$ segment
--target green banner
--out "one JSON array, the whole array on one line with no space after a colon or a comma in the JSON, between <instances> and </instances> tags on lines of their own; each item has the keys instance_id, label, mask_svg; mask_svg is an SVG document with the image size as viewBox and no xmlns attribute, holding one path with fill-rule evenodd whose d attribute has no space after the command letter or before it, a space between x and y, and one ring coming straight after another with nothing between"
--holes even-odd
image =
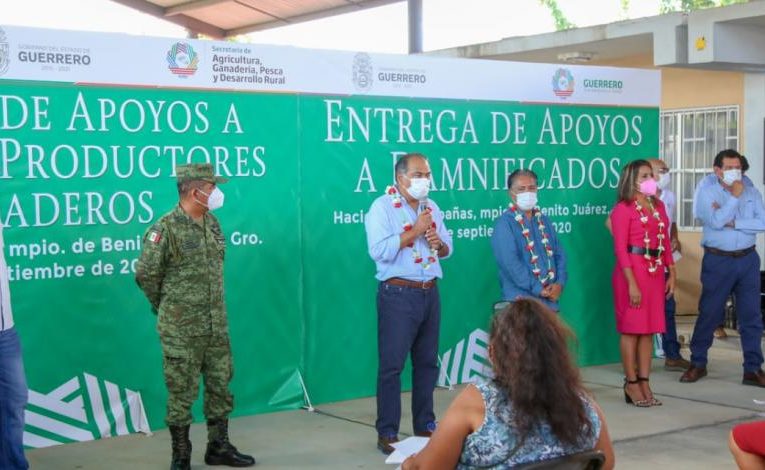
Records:
<instances>
[{"instance_id":1,"label":"green banner","mask_svg":"<svg viewBox=\"0 0 765 470\"><path fill-rule=\"evenodd\" d=\"M487 330L493 303L500 299L497 271L489 242L495 219L504 211L509 200L505 188L506 175L518 168L531 168L540 176L540 206L551 218L568 255L569 282L562 298L562 314L579 337L578 359L584 365L618 361L618 338L613 315L610 280L613 265L611 239L603 223L613 203L621 165L630 160L656 155L658 136L658 109L535 105L514 103L410 99L313 97L301 99L301 156L306 336L306 375L312 396L320 402L375 394L376 360L376 325L374 264L367 254L362 215L393 179L394 160L405 152L418 151L428 155L433 175L432 198L440 205L455 243L454 255L443 262L441 347L443 376L447 368L453 384L473 377L486 362L485 343L474 330Z\"/></svg>"},{"instance_id":2,"label":"green banner","mask_svg":"<svg viewBox=\"0 0 765 470\"><path fill-rule=\"evenodd\" d=\"M374 264L367 254L363 219L370 204L392 181L395 158L413 150L428 155L433 173L432 198L441 206L454 239L454 255L443 263L441 350L444 374L452 381L470 380L485 362L485 335L493 302L499 299L497 272L489 242L494 222L506 206L505 175L517 168L532 168L541 177L540 204L552 220L568 255L569 282L562 298L562 314L579 336L578 358L583 366L618 360L610 284L613 255L604 217L613 203L620 168L629 160L657 155L658 108L529 104L513 102L362 97L89 86L4 80L0 95L0 218L4 225L15 317L24 345L24 357L34 412L73 426L72 420L50 403L71 405L83 377L98 377L93 389L126 403L132 392L140 392L150 426L161 428L166 398L155 318L132 277L144 229L178 202L173 167L184 162L209 162L231 182L223 186L227 204L216 213L227 236L226 291L235 367L233 386L236 415L295 408L304 404L303 382L313 404L374 395L377 362ZM79 440L75 431L54 432L40 424L27 429L52 442ZM104 426L119 434L118 406L106 406ZM202 418L200 402L194 416Z\"/></svg>"}]
</instances>

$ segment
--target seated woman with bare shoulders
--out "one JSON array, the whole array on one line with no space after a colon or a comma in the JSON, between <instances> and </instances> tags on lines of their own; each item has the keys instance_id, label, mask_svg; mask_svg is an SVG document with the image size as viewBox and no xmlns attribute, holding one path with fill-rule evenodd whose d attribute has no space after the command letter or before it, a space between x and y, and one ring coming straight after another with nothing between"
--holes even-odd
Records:
<instances>
[{"instance_id":1,"label":"seated woman with bare shoulders","mask_svg":"<svg viewBox=\"0 0 765 470\"><path fill-rule=\"evenodd\" d=\"M581 384L579 373L570 356L567 341L574 336L550 309L533 299L518 299L495 316L492 322L489 345L489 356L493 366L494 378L465 388L453 401L427 445L420 453L407 459L402 466L404 470L427 469L507 469L525 463L556 458L591 449L601 450L606 457L604 469L614 468L614 453L602 411Z\"/></svg>"}]
</instances>

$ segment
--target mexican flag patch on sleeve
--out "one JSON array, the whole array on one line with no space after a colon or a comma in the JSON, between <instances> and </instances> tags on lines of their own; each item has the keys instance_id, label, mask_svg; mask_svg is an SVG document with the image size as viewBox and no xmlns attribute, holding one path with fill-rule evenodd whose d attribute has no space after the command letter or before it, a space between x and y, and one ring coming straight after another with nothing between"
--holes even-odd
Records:
<instances>
[{"instance_id":1,"label":"mexican flag patch on sleeve","mask_svg":"<svg viewBox=\"0 0 765 470\"><path fill-rule=\"evenodd\" d=\"M147 240L153 243L159 243L162 237L161 233L155 230L151 230L147 236Z\"/></svg>"}]
</instances>

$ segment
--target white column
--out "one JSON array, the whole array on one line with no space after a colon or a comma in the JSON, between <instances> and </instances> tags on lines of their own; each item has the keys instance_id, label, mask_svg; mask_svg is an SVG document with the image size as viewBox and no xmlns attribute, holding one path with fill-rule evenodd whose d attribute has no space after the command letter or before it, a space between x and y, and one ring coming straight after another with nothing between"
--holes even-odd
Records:
<instances>
[{"instance_id":1,"label":"white column","mask_svg":"<svg viewBox=\"0 0 765 470\"><path fill-rule=\"evenodd\" d=\"M750 166L747 174L761 193L765 194L765 164L764 160L765 142L765 74L755 73L746 73L744 84L744 106L741 112L741 118L743 141L742 154L746 156ZM765 262L765 238L762 234L757 239L757 250L761 259L761 267Z\"/></svg>"}]
</instances>

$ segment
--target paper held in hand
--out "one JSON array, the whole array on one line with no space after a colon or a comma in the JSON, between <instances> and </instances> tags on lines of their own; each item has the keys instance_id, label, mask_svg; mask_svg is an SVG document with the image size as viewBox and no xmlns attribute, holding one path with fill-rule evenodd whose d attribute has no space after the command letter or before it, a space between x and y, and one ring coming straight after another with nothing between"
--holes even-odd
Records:
<instances>
[{"instance_id":1,"label":"paper held in hand","mask_svg":"<svg viewBox=\"0 0 765 470\"><path fill-rule=\"evenodd\" d=\"M413 436L392 444L391 445L396 450L389 455L385 461L386 464L401 464L405 459L414 454L420 452L427 444L430 438ZM399 470L400 466L396 469Z\"/></svg>"}]
</instances>

